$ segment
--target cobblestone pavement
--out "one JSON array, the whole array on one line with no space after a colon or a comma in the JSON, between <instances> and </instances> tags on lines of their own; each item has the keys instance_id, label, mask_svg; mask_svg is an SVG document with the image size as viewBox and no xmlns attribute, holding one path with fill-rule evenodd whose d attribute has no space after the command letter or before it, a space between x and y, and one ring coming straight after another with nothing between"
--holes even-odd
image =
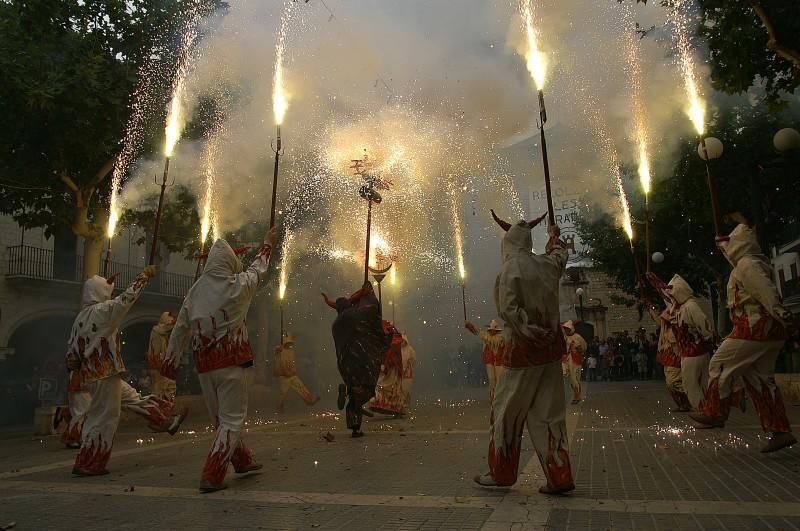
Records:
<instances>
[{"instance_id":1,"label":"cobblestone pavement","mask_svg":"<svg viewBox=\"0 0 800 531\"><path fill-rule=\"evenodd\" d=\"M757 451L762 437L755 413L734 414L725 430L705 431L692 429L689 419L671 413L668 396L659 382L585 383L585 399L579 406L568 406L571 458L578 488L570 496L553 498L535 492L544 478L527 439L523 444L521 481L512 489L483 490L472 484L471 476L485 470L488 412L484 389L442 393L442 399L425 399L406 419L369 418L363 439L350 439L338 412L316 407L311 414L298 409L283 417L253 415L245 437L265 466L261 472L229 477L230 489L206 496L196 491L201 466L210 442L209 428L202 425L204 411L193 411L192 424L172 438L163 434L144 434L134 422L118 434L107 477L73 479L70 474L75 452L60 448L56 437L20 437L0 441L0 526L16 521L17 529L456 529L800 529L800 448L765 456ZM795 425L800 419L800 407L789 408ZM336 438L330 443L321 437L329 432Z\"/></svg>"}]
</instances>

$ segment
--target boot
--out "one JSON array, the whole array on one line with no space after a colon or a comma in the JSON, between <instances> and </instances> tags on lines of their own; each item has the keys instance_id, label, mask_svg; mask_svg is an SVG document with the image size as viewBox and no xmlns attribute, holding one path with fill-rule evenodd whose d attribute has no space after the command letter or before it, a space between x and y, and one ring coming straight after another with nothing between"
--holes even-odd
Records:
<instances>
[{"instance_id":1,"label":"boot","mask_svg":"<svg viewBox=\"0 0 800 531\"><path fill-rule=\"evenodd\" d=\"M188 414L188 407L184 406L177 413L173 413L170 423L166 430L170 435L174 435L179 429L181 424L185 419Z\"/></svg>"},{"instance_id":2,"label":"boot","mask_svg":"<svg viewBox=\"0 0 800 531\"><path fill-rule=\"evenodd\" d=\"M245 465L238 468L235 467L235 473L240 474L246 473L259 470L263 468L263 464L253 461Z\"/></svg>"},{"instance_id":3,"label":"boot","mask_svg":"<svg viewBox=\"0 0 800 531\"><path fill-rule=\"evenodd\" d=\"M774 432L766 445L761 450L762 453L771 453L793 445L793 444L797 443L797 439L789 432Z\"/></svg>"},{"instance_id":4,"label":"boot","mask_svg":"<svg viewBox=\"0 0 800 531\"><path fill-rule=\"evenodd\" d=\"M564 494L571 491L575 489L574 483L569 485L561 488L552 487L548 485L543 486L538 489L539 493L543 494L552 495L559 495Z\"/></svg>"},{"instance_id":5,"label":"boot","mask_svg":"<svg viewBox=\"0 0 800 531\"><path fill-rule=\"evenodd\" d=\"M209 493L217 491L226 489L228 485L224 483L216 485L204 479L199 486L199 491L202 493Z\"/></svg>"},{"instance_id":6,"label":"boot","mask_svg":"<svg viewBox=\"0 0 800 531\"><path fill-rule=\"evenodd\" d=\"M106 475L110 472L106 469L99 471L94 471L78 467L74 467L71 473L75 476L82 477L88 477Z\"/></svg>"},{"instance_id":7,"label":"boot","mask_svg":"<svg viewBox=\"0 0 800 531\"><path fill-rule=\"evenodd\" d=\"M712 428L720 428L724 427L725 423L722 419L715 417L710 416L697 412L690 412L689 414L690 418L703 425Z\"/></svg>"},{"instance_id":8,"label":"boot","mask_svg":"<svg viewBox=\"0 0 800 531\"><path fill-rule=\"evenodd\" d=\"M482 475L477 475L473 477L474 482L483 487L499 487L499 486L490 473L486 473Z\"/></svg>"}]
</instances>

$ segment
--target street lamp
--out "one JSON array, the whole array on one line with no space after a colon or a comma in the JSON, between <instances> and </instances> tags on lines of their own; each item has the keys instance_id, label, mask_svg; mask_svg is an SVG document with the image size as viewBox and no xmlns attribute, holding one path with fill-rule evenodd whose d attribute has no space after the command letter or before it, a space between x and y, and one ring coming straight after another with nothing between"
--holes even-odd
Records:
<instances>
[{"instance_id":1,"label":"street lamp","mask_svg":"<svg viewBox=\"0 0 800 531\"><path fill-rule=\"evenodd\" d=\"M575 293L578 297L580 310L579 318L582 322L584 320L583 309L583 297L585 293L584 289L580 287L576 289Z\"/></svg>"},{"instance_id":2,"label":"street lamp","mask_svg":"<svg viewBox=\"0 0 800 531\"><path fill-rule=\"evenodd\" d=\"M664 254L660 252L656 252L652 254L652 262L658 264L663 263L663 262L665 258Z\"/></svg>"},{"instance_id":3,"label":"street lamp","mask_svg":"<svg viewBox=\"0 0 800 531\"><path fill-rule=\"evenodd\" d=\"M701 138L698 148L698 154L705 163L707 180L707 184L710 192L713 222L716 236L720 236L716 186L710 168L710 161L720 158L723 152L723 145L721 141L715 137Z\"/></svg>"},{"instance_id":4,"label":"street lamp","mask_svg":"<svg viewBox=\"0 0 800 531\"><path fill-rule=\"evenodd\" d=\"M792 128L784 128L775 133L773 140L773 146L780 152L786 152L800 149L800 132Z\"/></svg>"}]
</instances>

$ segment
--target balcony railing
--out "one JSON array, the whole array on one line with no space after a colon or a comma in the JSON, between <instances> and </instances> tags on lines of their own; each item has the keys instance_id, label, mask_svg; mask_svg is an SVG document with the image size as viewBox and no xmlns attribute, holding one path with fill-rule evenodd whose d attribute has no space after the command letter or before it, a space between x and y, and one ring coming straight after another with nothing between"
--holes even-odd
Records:
<instances>
[{"instance_id":1,"label":"balcony railing","mask_svg":"<svg viewBox=\"0 0 800 531\"><path fill-rule=\"evenodd\" d=\"M83 275L83 256L77 256L63 263L55 263L54 251L26 245L8 246L8 267L6 275L10 277L22 277L49 280L62 280L76 282L81 282ZM182 297L187 293L193 282L193 278L188 275L183 275L160 270L155 278L151 280L145 291L158 293L169 296ZM109 273L121 273L116 283L119 288L123 288L129 285L141 271L141 267L135 266L120 262L109 261ZM100 270L103 264L101 260Z\"/></svg>"}]
</instances>

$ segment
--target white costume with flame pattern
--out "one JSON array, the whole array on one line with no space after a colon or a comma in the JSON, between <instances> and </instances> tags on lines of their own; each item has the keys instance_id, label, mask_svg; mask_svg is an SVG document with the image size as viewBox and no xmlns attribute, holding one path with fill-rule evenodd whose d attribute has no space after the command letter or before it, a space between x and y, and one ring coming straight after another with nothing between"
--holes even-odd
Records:
<instances>
[{"instance_id":1,"label":"white costume with flame pattern","mask_svg":"<svg viewBox=\"0 0 800 531\"><path fill-rule=\"evenodd\" d=\"M272 246L264 245L246 271L228 243L221 239L215 242L211 248L202 274L187 294L170 337L166 358L161 372L174 380L182 354L187 347L191 347L203 394L212 421L217 427L217 433L202 472L201 490L223 488L229 462L237 472L245 472L257 467L249 449L242 440L242 433L247 411L247 393L244 369L253 365L253 356L245 320L251 301L268 269Z\"/></svg>"},{"instance_id":2,"label":"white costume with flame pattern","mask_svg":"<svg viewBox=\"0 0 800 531\"><path fill-rule=\"evenodd\" d=\"M574 323L571 319L563 324L564 333L566 344L566 352L562 359L562 368L564 375L569 381L573 394L573 403L578 403L581 399L581 377L583 358L587 348L587 344L583 337L576 333Z\"/></svg>"},{"instance_id":3,"label":"white costume with flame pattern","mask_svg":"<svg viewBox=\"0 0 800 531\"><path fill-rule=\"evenodd\" d=\"M792 315L783 305L774 283L771 278L772 270L766 257L762 254L754 231L741 223L732 231L727 240L719 243L720 248L733 267L727 286L727 300L734 329L716 351L710 362L710 380L704 403L704 415L719 422L724 422L728 417L732 403L732 387L736 377L743 377L746 389L756 408L764 431L780 434L791 432L782 396L774 377L775 363L786 338L785 324L792 319Z\"/></svg>"},{"instance_id":4,"label":"white costume with flame pattern","mask_svg":"<svg viewBox=\"0 0 800 531\"><path fill-rule=\"evenodd\" d=\"M489 474L496 485L513 485L517 480L522 437L526 424L547 481L543 491L564 492L574 488L568 452L561 360L566 351L564 337L560 330L559 305L559 280L565 268L568 256L564 243L553 236L547 243L547 255L536 255L532 252L531 223L522 221L508 228L502 242L503 263L495 285L495 301L498 314L505 323L503 334L507 346L503 370L499 375L492 404L491 431L488 453ZM486 475L475 480L486 485Z\"/></svg>"},{"instance_id":5,"label":"white costume with flame pattern","mask_svg":"<svg viewBox=\"0 0 800 531\"><path fill-rule=\"evenodd\" d=\"M71 373L70 386L78 395L79 404L86 408L85 420L82 425L81 448L76 460L73 472L82 475L95 475L107 473L106 466L110 457L113 441L123 406L145 418L154 427L164 430L171 419L173 404L153 396L142 397L121 378L126 372L122 357L118 329L125 316L141 294L149 277L142 272L122 294L111 300L114 287L104 278L96 275L85 282L82 297L83 308L75 319L70 337L68 356L79 356L81 363L80 369Z\"/></svg>"}]
</instances>

